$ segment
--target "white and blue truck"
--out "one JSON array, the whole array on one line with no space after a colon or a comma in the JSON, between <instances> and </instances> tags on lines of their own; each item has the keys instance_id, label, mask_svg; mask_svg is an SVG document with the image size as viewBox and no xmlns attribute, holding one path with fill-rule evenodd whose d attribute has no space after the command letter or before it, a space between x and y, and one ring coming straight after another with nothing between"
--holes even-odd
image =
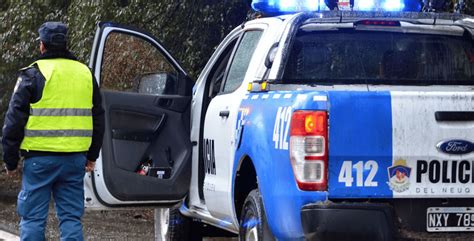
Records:
<instances>
[{"instance_id":1,"label":"white and blue truck","mask_svg":"<svg viewBox=\"0 0 474 241\"><path fill-rule=\"evenodd\" d=\"M148 206L179 207L162 213L162 230L170 240L198 239L198 233L190 233L191 219L221 228L239 235L241 240L356 240L360 241L421 240L474 240L474 18L461 14L404 12L405 3L394 0L375 3L371 0L363 0L353 3L339 2L341 11L323 11L324 3L315 1L259 1L252 2L258 10L278 11L287 14L249 20L233 30L217 48L195 83L156 39L146 32L112 23L99 23L90 65L101 87L106 113L106 132L101 156L93 173L86 175L86 205L91 209L107 209ZM396 11L354 11L373 7Z\"/></svg>"}]
</instances>

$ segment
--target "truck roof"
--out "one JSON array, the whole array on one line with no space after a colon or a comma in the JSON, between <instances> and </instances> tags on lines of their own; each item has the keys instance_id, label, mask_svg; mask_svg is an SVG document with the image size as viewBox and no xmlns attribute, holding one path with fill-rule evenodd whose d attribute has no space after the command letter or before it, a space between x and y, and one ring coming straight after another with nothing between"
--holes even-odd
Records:
<instances>
[{"instance_id":1,"label":"truck roof","mask_svg":"<svg viewBox=\"0 0 474 241\"><path fill-rule=\"evenodd\" d=\"M429 25L454 25L461 26L467 29L472 33L474 33L474 17L469 15L454 13L444 13L422 12L392 12L370 11L324 11L320 12L304 12L259 19L255 21L264 21L272 18L284 21L296 16L299 15L305 20L301 24L314 23L349 23L367 19L383 19L407 22L414 24Z\"/></svg>"}]
</instances>

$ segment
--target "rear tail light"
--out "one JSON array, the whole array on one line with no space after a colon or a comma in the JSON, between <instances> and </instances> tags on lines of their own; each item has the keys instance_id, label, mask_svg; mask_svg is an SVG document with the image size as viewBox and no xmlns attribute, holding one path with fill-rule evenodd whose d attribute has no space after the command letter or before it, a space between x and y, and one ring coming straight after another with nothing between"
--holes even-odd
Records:
<instances>
[{"instance_id":1,"label":"rear tail light","mask_svg":"<svg viewBox=\"0 0 474 241\"><path fill-rule=\"evenodd\" d=\"M315 191L320 191L327 190L327 162L328 158L327 149L327 113L324 111L295 111L292 117L290 131L290 158L293 170L298 186L301 190Z\"/></svg>"}]
</instances>

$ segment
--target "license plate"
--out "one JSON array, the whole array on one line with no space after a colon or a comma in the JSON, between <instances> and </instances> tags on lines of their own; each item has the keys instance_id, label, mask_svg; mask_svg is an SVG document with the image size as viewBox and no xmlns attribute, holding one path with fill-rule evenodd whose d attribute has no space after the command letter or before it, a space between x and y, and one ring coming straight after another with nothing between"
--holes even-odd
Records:
<instances>
[{"instance_id":1,"label":"license plate","mask_svg":"<svg viewBox=\"0 0 474 241\"><path fill-rule=\"evenodd\" d=\"M459 232L474 231L474 207L431 207L427 209L427 232Z\"/></svg>"}]
</instances>

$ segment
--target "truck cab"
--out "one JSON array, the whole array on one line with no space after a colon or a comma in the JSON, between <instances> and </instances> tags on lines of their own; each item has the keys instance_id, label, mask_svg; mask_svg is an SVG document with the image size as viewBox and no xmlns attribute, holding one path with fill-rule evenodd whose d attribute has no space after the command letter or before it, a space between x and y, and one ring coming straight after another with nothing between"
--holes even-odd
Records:
<instances>
[{"instance_id":1,"label":"truck cab","mask_svg":"<svg viewBox=\"0 0 474 241\"><path fill-rule=\"evenodd\" d=\"M312 11L246 21L227 35L216 49L195 83L156 39L144 31L111 23L99 23L90 64L102 91L106 113L106 130L103 148L94 173L86 175L86 205L92 209L146 206L179 208L179 212L169 212L163 218L191 218L239 234L242 240L382 240L448 238L459 237L470 241L474 236L473 190L474 174L474 21L472 17L458 14L338 11ZM167 227L170 234L178 230L174 222Z\"/></svg>"}]
</instances>

